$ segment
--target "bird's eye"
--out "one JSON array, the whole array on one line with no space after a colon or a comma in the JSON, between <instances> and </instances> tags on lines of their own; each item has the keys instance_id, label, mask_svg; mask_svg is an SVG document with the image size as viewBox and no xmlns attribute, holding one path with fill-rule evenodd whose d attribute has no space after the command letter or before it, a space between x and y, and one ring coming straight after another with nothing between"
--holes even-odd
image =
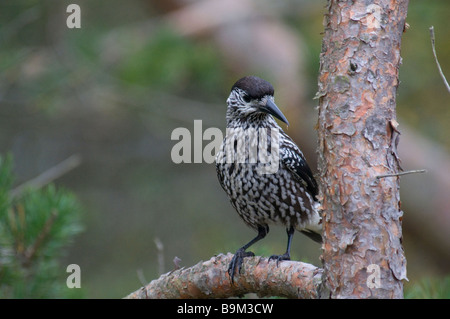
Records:
<instances>
[{"instance_id":1,"label":"bird's eye","mask_svg":"<svg viewBox=\"0 0 450 319\"><path fill-rule=\"evenodd\" d=\"M251 100L250 96L246 95L245 96L244 94L243 99L246 103L249 103Z\"/></svg>"}]
</instances>

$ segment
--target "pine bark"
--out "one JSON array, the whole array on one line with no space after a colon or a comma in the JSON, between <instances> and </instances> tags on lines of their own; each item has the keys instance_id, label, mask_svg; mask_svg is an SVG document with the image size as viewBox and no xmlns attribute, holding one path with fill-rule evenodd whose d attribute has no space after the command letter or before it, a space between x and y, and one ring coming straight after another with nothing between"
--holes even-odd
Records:
<instances>
[{"instance_id":1,"label":"pine bark","mask_svg":"<svg viewBox=\"0 0 450 319\"><path fill-rule=\"evenodd\" d=\"M379 0L375 1L329 1L324 23L325 28L320 61L319 88L317 96L319 103L318 131L319 139L319 165L324 223L324 242L323 249L324 281L332 298L403 298L403 281L406 277L406 260L402 246L402 215L398 177L380 178L376 176L398 172L400 167L396 149L399 138L395 111L399 68L401 62L400 49L402 35L404 31L408 0Z\"/></svg>"},{"instance_id":2,"label":"pine bark","mask_svg":"<svg viewBox=\"0 0 450 319\"><path fill-rule=\"evenodd\" d=\"M240 296L249 293L256 293L259 297L270 296L277 296L289 298L315 299L320 297L323 277L322 270L310 264L292 261L283 261L277 266L276 261L269 261L268 258L258 257L245 258L243 265L242 273L236 276L234 283L231 283L227 270L234 254L229 253L225 255L221 254L207 261L198 263L192 267L179 269L165 274L154 280L144 287L128 295L126 299L161 299L224 298Z\"/></svg>"}]
</instances>

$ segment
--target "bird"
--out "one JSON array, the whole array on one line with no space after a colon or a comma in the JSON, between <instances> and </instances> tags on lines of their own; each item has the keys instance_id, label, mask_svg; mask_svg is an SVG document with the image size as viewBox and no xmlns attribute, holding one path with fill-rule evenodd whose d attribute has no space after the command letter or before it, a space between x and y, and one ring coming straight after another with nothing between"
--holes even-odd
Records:
<instances>
[{"instance_id":1,"label":"bird","mask_svg":"<svg viewBox=\"0 0 450 319\"><path fill-rule=\"evenodd\" d=\"M318 185L302 151L277 123L275 118L289 126L289 122L274 101L274 89L271 83L257 76L248 75L235 82L227 99L226 122L226 133L215 159L216 171L220 184L228 196L231 204L247 226L257 231L257 236L238 249L231 260L227 271L233 284L236 271L240 274L244 258L254 256L253 252L246 250L269 233L269 226L276 225L284 226L288 237L286 252L281 255L271 255L269 261L276 260L277 264L282 261L290 259L291 241L296 230L306 235L316 242L321 243L322 218L318 198ZM266 152L276 165L274 169L264 172L262 168L267 167L270 161L258 161L259 155Z\"/></svg>"}]
</instances>

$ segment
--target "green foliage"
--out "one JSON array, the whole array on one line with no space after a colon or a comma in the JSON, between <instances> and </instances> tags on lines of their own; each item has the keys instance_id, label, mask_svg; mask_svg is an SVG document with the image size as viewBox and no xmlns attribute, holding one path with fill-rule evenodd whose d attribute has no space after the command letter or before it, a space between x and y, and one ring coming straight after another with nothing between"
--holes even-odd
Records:
<instances>
[{"instance_id":1,"label":"green foliage","mask_svg":"<svg viewBox=\"0 0 450 319\"><path fill-rule=\"evenodd\" d=\"M450 299L450 276L443 278L435 278L433 279L429 278L423 279L418 283L406 288L405 298L412 299Z\"/></svg>"},{"instance_id":2,"label":"green foliage","mask_svg":"<svg viewBox=\"0 0 450 319\"><path fill-rule=\"evenodd\" d=\"M219 55L211 44L195 44L185 38L176 35L168 29L162 28L156 32L143 47L132 54L128 55L118 71L119 78L126 84L157 88L167 90L173 93L190 95L191 92L195 94L209 92L212 96L221 92L224 76L221 60ZM200 88L202 92L194 92Z\"/></svg>"},{"instance_id":3,"label":"green foliage","mask_svg":"<svg viewBox=\"0 0 450 319\"><path fill-rule=\"evenodd\" d=\"M67 191L58 189L52 184L41 190L28 190L14 198L10 196L13 179L11 171L12 160L10 156L0 157L0 298L49 298L80 297L80 291L71 291L66 285L66 279L68 275L66 268L59 263L60 258L64 256L65 248L82 229L80 222L80 206L75 197Z\"/></svg>"}]
</instances>

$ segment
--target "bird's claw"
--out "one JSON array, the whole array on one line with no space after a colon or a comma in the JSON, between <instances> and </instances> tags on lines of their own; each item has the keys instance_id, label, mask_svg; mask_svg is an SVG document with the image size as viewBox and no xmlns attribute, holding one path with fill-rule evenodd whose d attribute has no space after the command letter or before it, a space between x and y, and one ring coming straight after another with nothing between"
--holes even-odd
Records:
<instances>
[{"instance_id":1,"label":"bird's claw","mask_svg":"<svg viewBox=\"0 0 450 319\"><path fill-rule=\"evenodd\" d=\"M236 271L236 267L240 275L241 271L243 261L243 258L247 257L251 257L255 256L253 252L247 252L244 250L240 249L236 251L236 252L232 259L228 268L228 273L230 277L232 283L234 283L234 275Z\"/></svg>"},{"instance_id":2,"label":"bird's claw","mask_svg":"<svg viewBox=\"0 0 450 319\"><path fill-rule=\"evenodd\" d=\"M273 255L269 257L269 261L274 260L278 261L277 262L277 268L278 266L280 261L286 260L290 260L290 255L287 253L286 253L282 255Z\"/></svg>"}]
</instances>

